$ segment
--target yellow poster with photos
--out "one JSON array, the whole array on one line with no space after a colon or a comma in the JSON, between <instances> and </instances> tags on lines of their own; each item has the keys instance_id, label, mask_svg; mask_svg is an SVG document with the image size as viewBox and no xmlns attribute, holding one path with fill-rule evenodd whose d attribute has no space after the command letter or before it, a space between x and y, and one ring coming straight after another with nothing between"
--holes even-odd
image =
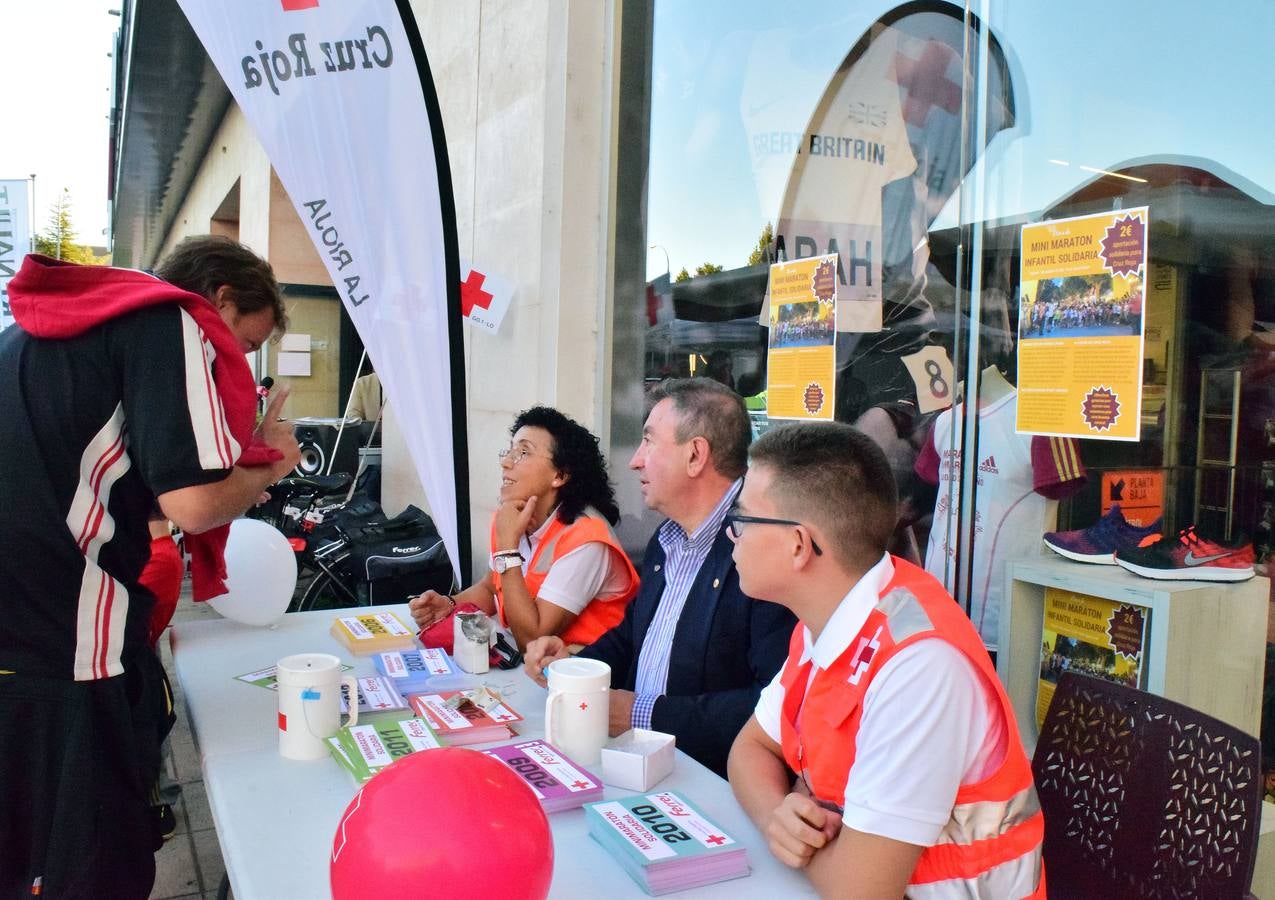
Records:
<instances>
[{"instance_id":1,"label":"yellow poster with photos","mask_svg":"<svg viewBox=\"0 0 1275 900\"><path fill-rule=\"evenodd\" d=\"M833 420L835 404L835 355L837 279L837 254L832 254L770 265L769 286L769 343L767 367L767 412L770 419Z\"/></svg>"},{"instance_id":2,"label":"yellow poster with photos","mask_svg":"<svg viewBox=\"0 0 1275 900\"><path fill-rule=\"evenodd\" d=\"M1139 440L1144 348L1144 306L1149 220L1148 207L1022 225L1019 311L1017 431L1021 433L1128 441Z\"/></svg>"},{"instance_id":3,"label":"yellow poster with photos","mask_svg":"<svg viewBox=\"0 0 1275 900\"><path fill-rule=\"evenodd\" d=\"M1150 624L1150 608L1106 599L1048 586L1045 590L1042 643L1036 715L1038 728L1043 724L1059 678L1070 671L1133 687L1145 688L1146 673L1143 664Z\"/></svg>"}]
</instances>

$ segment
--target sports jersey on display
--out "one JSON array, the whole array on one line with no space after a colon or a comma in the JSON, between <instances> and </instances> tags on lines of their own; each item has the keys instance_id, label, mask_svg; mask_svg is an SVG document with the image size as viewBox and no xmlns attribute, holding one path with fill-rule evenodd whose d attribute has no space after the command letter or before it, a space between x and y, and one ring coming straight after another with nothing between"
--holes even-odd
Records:
<instances>
[{"instance_id":1,"label":"sports jersey on display","mask_svg":"<svg viewBox=\"0 0 1275 900\"><path fill-rule=\"evenodd\" d=\"M1015 434L1015 393L1011 393L980 408L976 486L974 502L973 578L970 593L970 616L987 648L995 650L998 644L999 618L1004 595L1005 560L1042 555L1042 535L1056 526L1057 500L1079 488L1086 479L1074 439ZM963 592L956 589L958 517L949 499L960 489L962 455L958 439L953 445L953 422L959 422L963 405L940 413L914 467L923 480L939 486L924 567L961 601Z\"/></svg>"}]
</instances>

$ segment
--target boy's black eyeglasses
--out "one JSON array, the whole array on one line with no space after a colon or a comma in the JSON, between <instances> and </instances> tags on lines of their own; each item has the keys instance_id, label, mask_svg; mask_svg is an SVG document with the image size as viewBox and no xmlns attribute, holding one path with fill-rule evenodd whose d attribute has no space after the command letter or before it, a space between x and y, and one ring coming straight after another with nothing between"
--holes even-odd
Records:
<instances>
[{"instance_id":1,"label":"boy's black eyeglasses","mask_svg":"<svg viewBox=\"0 0 1275 900\"><path fill-rule=\"evenodd\" d=\"M793 520L742 515L733 508L724 516L724 521L727 525L732 536L737 539L742 536L742 525L749 523L808 527L803 523ZM816 542L811 537L811 545L815 555L822 555L822 551Z\"/></svg>"}]
</instances>

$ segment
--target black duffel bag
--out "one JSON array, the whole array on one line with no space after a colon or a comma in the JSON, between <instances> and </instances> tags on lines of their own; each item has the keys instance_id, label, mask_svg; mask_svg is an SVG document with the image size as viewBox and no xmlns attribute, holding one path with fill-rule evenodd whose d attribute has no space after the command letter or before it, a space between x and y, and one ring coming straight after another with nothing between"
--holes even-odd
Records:
<instances>
[{"instance_id":1,"label":"black duffel bag","mask_svg":"<svg viewBox=\"0 0 1275 900\"><path fill-rule=\"evenodd\" d=\"M343 524L342 529L349 541L348 554L340 565L359 586L359 596L371 605L403 603L410 597L431 589L444 594L450 593L453 585L453 570L443 542L431 518L413 505L391 520L368 520Z\"/></svg>"}]
</instances>

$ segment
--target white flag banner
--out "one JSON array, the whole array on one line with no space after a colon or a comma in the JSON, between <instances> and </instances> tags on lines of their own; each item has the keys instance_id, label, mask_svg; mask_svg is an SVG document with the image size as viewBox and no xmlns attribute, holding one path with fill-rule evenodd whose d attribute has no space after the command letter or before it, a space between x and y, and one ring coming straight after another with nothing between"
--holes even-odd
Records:
<instances>
[{"instance_id":1,"label":"white flag banner","mask_svg":"<svg viewBox=\"0 0 1275 900\"><path fill-rule=\"evenodd\" d=\"M453 197L439 107L420 37L406 0L178 0L192 26L259 139L309 233L373 361L388 400L393 403L434 517L459 579L469 560L468 485L458 260Z\"/></svg>"},{"instance_id":2,"label":"white flag banner","mask_svg":"<svg viewBox=\"0 0 1275 900\"><path fill-rule=\"evenodd\" d=\"M6 328L14 322L10 307L8 293L8 283L20 266L24 256L32 251L29 206L29 182L25 179L9 180L0 180L0 331Z\"/></svg>"}]
</instances>

